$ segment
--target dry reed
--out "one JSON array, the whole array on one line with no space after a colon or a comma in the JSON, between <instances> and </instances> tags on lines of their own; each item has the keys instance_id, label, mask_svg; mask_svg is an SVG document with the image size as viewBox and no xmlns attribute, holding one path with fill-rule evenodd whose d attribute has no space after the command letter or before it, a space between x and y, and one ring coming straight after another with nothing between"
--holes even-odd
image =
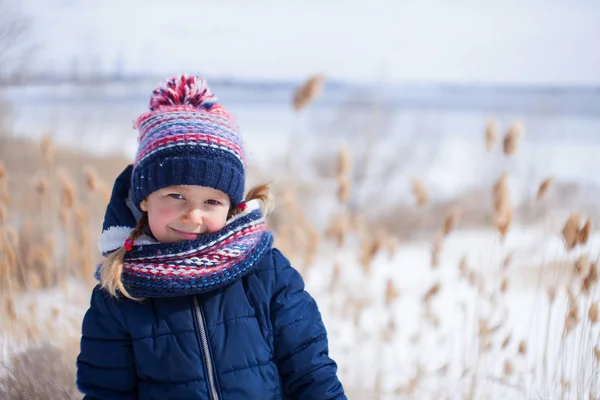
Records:
<instances>
[{"instance_id":1,"label":"dry reed","mask_svg":"<svg viewBox=\"0 0 600 400\"><path fill-rule=\"evenodd\" d=\"M319 74L320 75L314 75L308 78L296 91L293 97L293 107L295 111L299 111L307 107L309 103L313 101L318 97L319 97L322 91L324 80L324 76Z\"/></svg>"},{"instance_id":2,"label":"dry reed","mask_svg":"<svg viewBox=\"0 0 600 400\"><path fill-rule=\"evenodd\" d=\"M588 217L583 227L579 230L577 239L578 243L582 245L586 245L589 239L591 232L592 225L591 224L591 219L589 218Z\"/></svg>"},{"instance_id":3,"label":"dry reed","mask_svg":"<svg viewBox=\"0 0 600 400\"><path fill-rule=\"evenodd\" d=\"M498 124L499 126L497 119L491 118L487 121L485 133L486 150L490 153L493 149L498 135L498 129L499 131Z\"/></svg>"},{"instance_id":4,"label":"dry reed","mask_svg":"<svg viewBox=\"0 0 600 400\"><path fill-rule=\"evenodd\" d=\"M420 207L424 207L428 202L429 195L426 187L420 178L414 177L412 183L412 189L416 200L416 204Z\"/></svg>"},{"instance_id":5,"label":"dry reed","mask_svg":"<svg viewBox=\"0 0 600 400\"><path fill-rule=\"evenodd\" d=\"M538 201L542 199L548 191L551 186L553 179L551 178L545 178L547 179L543 180L539 186L536 196L536 198Z\"/></svg>"},{"instance_id":6,"label":"dry reed","mask_svg":"<svg viewBox=\"0 0 600 400\"><path fill-rule=\"evenodd\" d=\"M579 234L580 216L576 213L572 213L568 218L563 228L562 233L565 243L567 249L571 250L577 245L579 238Z\"/></svg>"},{"instance_id":7,"label":"dry reed","mask_svg":"<svg viewBox=\"0 0 600 400\"><path fill-rule=\"evenodd\" d=\"M494 222L497 229L501 236L504 237L509 229L512 219L512 210L510 204L510 193L508 185L508 175L504 172L493 186L493 202Z\"/></svg>"},{"instance_id":8,"label":"dry reed","mask_svg":"<svg viewBox=\"0 0 600 400\"><path fill-rule=\"evenodd\" d=\"M596 303L592 303L588 311L588 317L592 325L596 324L598 321L598 304Z\"/></svg>"},{"instance_id":9,"label":"dry reed","mask_svg":"<svg viewBox=\"0 0 600 400\"><path fill-rule=\"evenodd\" d=\"M517 121L512 123L509 127L508 131L503 141L503 151L506 156L511 156L516 152L518 148L518 144L524 132L524 128L522 123Z\"/></svg>"}]
</instances>

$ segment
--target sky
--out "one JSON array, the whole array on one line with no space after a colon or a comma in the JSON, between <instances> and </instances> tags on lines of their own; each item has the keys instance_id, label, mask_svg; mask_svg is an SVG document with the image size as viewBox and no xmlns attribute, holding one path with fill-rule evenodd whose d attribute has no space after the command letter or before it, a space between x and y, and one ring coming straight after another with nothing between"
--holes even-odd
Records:
<instances>
[{"instance_id":1,"label":"sky","mask_svg":"<svg viewBox=\"0 0 600 400\"><path fill-rule=\"evenodd\" d=\"M32 19L32 37L38 45L35 68L53 72L65 73L77 69L82 74L90 71L109 72L119 69L126 74L157 74L198 73L211 76L258 79L302 79L314 73L355 82L421 82L600 85L600 2L592 0L499 1L447 0L337 0L226 0L216 1L194 0L24 0L18 3L11 1Z\"/></svg>"}]
</instances>

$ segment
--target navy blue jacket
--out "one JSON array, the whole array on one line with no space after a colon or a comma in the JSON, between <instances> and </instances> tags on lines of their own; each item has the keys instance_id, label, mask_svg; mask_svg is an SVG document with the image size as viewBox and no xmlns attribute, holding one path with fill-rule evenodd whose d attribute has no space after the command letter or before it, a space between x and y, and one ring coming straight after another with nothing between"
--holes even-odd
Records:
<instances>
[{"instance_id":1,"label":"navy blue jacket","mask_svg":"<svg viewBox=\"0 0 600 400\"><path fill-rule=\"evenodd\" d=\"M77 360L77 384L87 400L125 400L216 399L345 399L344 390L336 375L337 365L328 355L327 335L316 303L305 290L302 278L277 249L271 249L251 273L230 285L202 295L145 300L141 303L125 299L115 299L97 286L93 291L90 307L85 316L82 329L81 352Z\"/></svg>"}]
</instances>

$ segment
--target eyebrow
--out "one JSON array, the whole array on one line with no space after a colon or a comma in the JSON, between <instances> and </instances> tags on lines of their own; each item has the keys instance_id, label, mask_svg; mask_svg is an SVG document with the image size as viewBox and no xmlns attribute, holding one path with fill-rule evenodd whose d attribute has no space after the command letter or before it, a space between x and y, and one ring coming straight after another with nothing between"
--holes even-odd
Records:
<instances>
[{"instance_id":1,"label":"eyebrow","mask_svg":"<svg viewBox=\"0 0 600 400\"><path fill-rule=\"evenodd\" d=\"M209 188L211 190L211 194L208 196L222 199L227 199L228 197L227 195L221 192L211 188ZM175 190L180 190L180 191L189 193L191 189L190 188L189 186L185 185L175 185L171 187Z\"/></svg>"}]
</instances>

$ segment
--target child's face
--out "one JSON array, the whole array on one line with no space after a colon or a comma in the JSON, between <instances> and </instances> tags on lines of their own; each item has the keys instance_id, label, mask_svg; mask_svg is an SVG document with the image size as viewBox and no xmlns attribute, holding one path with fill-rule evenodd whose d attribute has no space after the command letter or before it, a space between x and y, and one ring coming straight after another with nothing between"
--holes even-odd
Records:
<instances>
[{"instance_id":1,"label":"child's face","mask_svg":"<svg viewBox=\"0 0 600 400\"><path fill-rule=\"evenodd\" d=\"M197 186L173 186L153 192L140 204L140 208L148 213L148 221L151 232L159 242L170 243L196 239L201 235L218 231L225 226L230 206L230 198L224 193L209 187Z\"/></svg>"}]
</instances>

